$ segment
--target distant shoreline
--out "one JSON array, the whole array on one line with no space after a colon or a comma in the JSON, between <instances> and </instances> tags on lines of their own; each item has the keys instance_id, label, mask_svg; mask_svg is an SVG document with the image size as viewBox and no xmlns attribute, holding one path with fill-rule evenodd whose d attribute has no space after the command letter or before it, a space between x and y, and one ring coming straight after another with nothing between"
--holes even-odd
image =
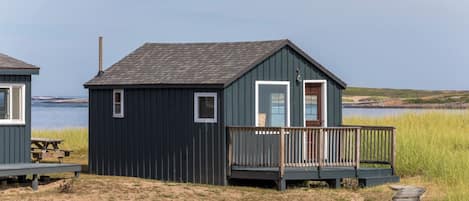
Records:
<instances>
[{"instance_id":1,"label":"distant shoreline","mask_svg":"<svg viewBox=\"0 0 469 201\"><path fill-rule=\"evenodd\" d=\"M431 104L384 104L380 102L356 102L354 103L344 103L341 105L345 108L352 108L375 109L469 109L469 103L453 103ZM54 104L88 104L88 98L76 97L62 97L40 96L32 97L32 100L37 103Z\"/></svg>"},{"instance_id":2,"label":"distant shoreline","mask_svg":"<svg viewBox=\"0 0 469 201\"><path fill-rule=\"evenodd\" d=\"M343 108L351 108L374 109L456 109L461 109L461 110L465 109L469 109L469 106L467 105L461 106L457 106L437 105L395 105L389 106L369 105L356 105L342 104Z\"/></svg>"},{"instance_id":3,"label":"distant shoreline","mask_svg":"<svg viewBox=\"0 0 469 201\"><path fill-rule=\"evenodd\" d=\"M34 96L33 98L32 96L32 101L43 103L58 104L88 104L88 98L66 97L61 97L43 96Z\"/></svg>"}]
</instances>

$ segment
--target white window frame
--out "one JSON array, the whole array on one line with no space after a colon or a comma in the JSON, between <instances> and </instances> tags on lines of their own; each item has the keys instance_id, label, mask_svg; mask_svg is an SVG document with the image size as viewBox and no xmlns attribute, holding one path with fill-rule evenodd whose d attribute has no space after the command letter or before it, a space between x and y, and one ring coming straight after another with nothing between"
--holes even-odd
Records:
<instances>
[{"instance_id":1,"label":"white window frame","mask_svg":"<svg viewBox=\"0 0 469 201\"><path fill-rule=\"evenodd\" d=\"M112 95L113 93L113 100L112 104L113 110L113 117L116 118L124 118L124 96L124 89L114 89ZM116 101L115 98L116 93L120 93L121 95L120 99L121 101L121 113L116 113L115 108Z\"/></svg>"},{"instance_id":2,"label":"white window frame","mask_svg":"<svg viewBox=\"0 0 469 201\"><path fill-rule=\"evenodd\" d=\"M290 81L262 81L256 80L255 83L255 126L258 127L258 119L259 105L258 107L259 101L259 96L258 98L259 92L259 85L283 85L287 87L286 94L287 95L286 99L287 103L287 107L285 108L287 112L286 123L285 127L289 127L290 125Z\"/></svg>"},{"instance_id":3,"label":"white window frame","mask_svg":"<svg viewBox=\"0 0 469 201\"><path fill-rule=\"evenodd\" d=\"M25 106L26 106L25 102L26 98L25 96L26 86L25 84L7 83L0 83L0 88L8 88L10 93L8 97L9 104L8 105L9 114L9 119L0 119L0 125L25 125L25 114L26 114L25 110L26 110ZM13 91L13 87L20 87L21 89L21 111L22 109L20 116L21 116L20 120L16 120L10 118L12 118L13 107L12 105L13 99L12 93Z\"/></svg>"},{"instance_id":4,"label":"white window frame","mask_svg":"<svg viewBox=\"0 0 469 201\"><path fill-rule=\"evenodd\" d=\"M217 123L217 110L218 106L217 97L217 93L215 92L195 92L194 95L194 122L197 123ZM199 118L199 97L213 97L214 99L214 113L213 118Z\"/></svg>"}]
</instances>

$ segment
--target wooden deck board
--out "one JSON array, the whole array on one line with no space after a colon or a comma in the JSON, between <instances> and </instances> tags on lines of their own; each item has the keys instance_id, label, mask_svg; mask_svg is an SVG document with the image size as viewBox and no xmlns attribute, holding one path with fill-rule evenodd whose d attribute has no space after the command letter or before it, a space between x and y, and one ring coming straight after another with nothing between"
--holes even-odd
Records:
<instances>
[{"instance_id":1,"label":"wooden deck board","mask_svg":"<svg viewBox=\"0 0 469 201\"><path fill-rule=\"evenodd\" d=\"M300 168L290 167L285 168L284 178L287 180L302 180L329 179L352 178L358 178L362 177L379 176L387 176L392 175L392 168L361 168L357 171L352 167L331 167L318 169L317 167L302 167ZM230 178L243 179L266 179L266 180L274 178L275 175L278 175L279 167L248 167L232 166L232 174Z\"/></svg>"},{"instance_id":2,"label":"wooden deck board","mask_svg":"<svg viewBox=\"0 0 469 201\"><path fill-rule=\"evenodd\" d=\"M18 163L16 164L0 164L0 177L15 176L38 174L56 173L65 172L81 172L81 166L74 164L62 164L40 163Z\"/></svg>"}]
</instances>

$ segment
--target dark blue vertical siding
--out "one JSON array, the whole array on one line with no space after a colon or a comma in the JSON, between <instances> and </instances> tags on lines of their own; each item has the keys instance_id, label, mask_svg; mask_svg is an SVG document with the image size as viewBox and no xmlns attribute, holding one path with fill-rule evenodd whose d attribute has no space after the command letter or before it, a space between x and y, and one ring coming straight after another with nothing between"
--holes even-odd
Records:
<instances>
[{"instance_id":1,"label":"dark blue vertical siding","mask_svg":"<svg viewBox=\"0 0 469 201\"><path fill-rule=\"evenodd\" d=\"M27 163L31 161L30 156L30 149L31 127L31 75L0 75L0 83L12 83L25 84L26 89L25 94L25 125L0 125L0 164L19 163Z\"/></svg>"},{"instance_id":2,"label":"dark blue vertical siding","mask_svg":"<svg viewBox=\"0 0 469 201\"><path fill-rule=\"evenodd\" d=\"M303 126L303 82L296 82L296 68L300 70L302 80L327 80L327 118L328 126L337 126L342 124L342 90L339 84L327 76L291 48L285 47L274 54L228 86L224 91L225 105L224 103L225 113L225 125L255 125L255 80L283 81L290 81L290 126Z\"/></svg>"},{"instance_id":3,"label":"dark blue vertical siding","mask_svg":"<svg viewBox=\"0 0 469 201\"><path fill-rule=\"evenodd\" d=\"M97 174L130 176L182 182L190 182L212 184L225 184L225 145L226 139L224 135L223 117L223 95L221 89L147 88L126 88L124 102L124 118L112 118L112 89L89 89L89 159L90 171ZM194 123L194 92L218 92L218 123Z\"/></svg>"}]
</instances>

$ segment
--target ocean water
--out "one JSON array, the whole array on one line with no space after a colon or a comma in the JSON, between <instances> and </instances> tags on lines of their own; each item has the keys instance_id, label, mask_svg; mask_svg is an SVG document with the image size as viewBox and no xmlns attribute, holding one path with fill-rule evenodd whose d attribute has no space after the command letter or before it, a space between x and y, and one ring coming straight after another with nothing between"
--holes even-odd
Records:
<instances>
[{"instance_id":1,"label":"ocean water","mask_svg":"<svg viewBox=\"0 0 469 201\"><path fill-rule=\"evenodd\" d=\"M88 126L88 104L65 104L34 102L33 100L32 109L32 129L56 129L78 127L84 128ZM343 117L352 116L367 116L376 117L390 115L397 115L409 112L417 113L431 111L428 109L395 109L367 108L343 108ZM457 112L463 110L444 110L446 111Z\"/></svg>"},{"instance_id":2,"label":"ocean water","mask_svg":"<svg viewBox=\"0 0 469 201\"><path fill-rule=\"evenodd\" d=\"M31 111L32 121L31 119L32 129L50 129L73 128L83 128L88 127L88 104L66 104L62 103L58 104L54 103L41 103L33 101Z\"/></svg>"}]
</instances>

